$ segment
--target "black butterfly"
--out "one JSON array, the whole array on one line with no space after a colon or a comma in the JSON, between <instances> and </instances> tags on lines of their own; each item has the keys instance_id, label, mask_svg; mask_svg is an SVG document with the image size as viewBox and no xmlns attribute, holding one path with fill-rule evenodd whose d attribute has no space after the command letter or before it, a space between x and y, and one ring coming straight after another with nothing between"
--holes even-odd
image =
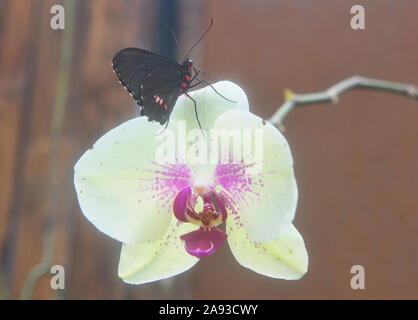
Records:
<instances>
[{"instance_id":1,"label":"black butterfly","mask_svg":"<svg viewBox=\"0 0 418 320\"><path fill-rule=\"evenodd\" d=\"M138 48L126 48L117 53L113 59L112 64L121 84L125 87L141 108L141 115L147 116L149 121L153 120L158 121L161 125L168 124L170 115L179 96L184 94L191 99L194 103L196 118L200 128L201 128L196 106L196 101L186 92L191 88L197 86L202 83L205 83L212 87L214 91L228 101L235 102L226 98L219 93L205 80L198 79L197 76L200 72L207 74L205 72L196 70L193 66L193 61L187 58L191 52L209 31L213 23L213 19L211 19L210 25L198 41L194 44L185 57L184 62L180 65L175 61L166 57ZM173 32L174 39L178 43ZM192 84L195 79L197 81Z\"/></svg>"},{"instance_id":2,"label":"black butterfly","mask_svg":"<svg viewBox=\"0 0 418 320\"><path fill-rule=\"evenodd\" d=\"M186 59L181 65L173 60L157 54L138 48L126 48L117 53L113 59L113 68L123 86L125 87L141 108L141 115L147 116L150 121L154 120L163 125L167 122L176 102L178 97L182 94L186 94L198 72L194 69L194 76L192 76L192 71L193 63L190 59Z\"/></svg>"}]
</instances>

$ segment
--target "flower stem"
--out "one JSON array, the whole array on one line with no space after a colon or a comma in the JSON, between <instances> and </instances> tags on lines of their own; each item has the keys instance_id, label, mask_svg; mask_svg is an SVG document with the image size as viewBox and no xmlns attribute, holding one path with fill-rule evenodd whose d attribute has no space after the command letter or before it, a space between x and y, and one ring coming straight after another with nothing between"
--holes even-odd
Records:
<instances>
[{"instance_id":1,"label":"flower stem","mask_svg":"<svg viewBox=\"0 0 418 320\"><path fill-rule=\"evenodd\" d=\"M305 94L296 94L289 91L286 93L287 99L285 101L268 121L276 126L283 128L282 124L287 115L297 106L302 106L328 102L337 103L339 100L339 96L346 91L356 88L359 88L371 90L380 90L403 95L416 99L418 98L418 88L414 85L376 79L368 78L360 76L352 76L332 86L326 90L321 92Z\"/></svg>"},{"instance_id":2,"label":"flower stem","mask_svg":"<svg viewBox=\"0 0 418 320\"><path fill-rule=\"evenodd\" d=\"M56 220L58 212L58 196L57 191L59 184L59 178L58 157L62 127L67 103L68 92L71 70L71 60L73 48L73 40L76 0L66 0L64 3L66 14L66 23L61 44L58 79L54 105L51 123L51 131L50 135L51 143L49 158L48 179L48 213L43 238L42 261L33 267L28 274L23 286L20 299L30 299L32 295L39 278L49 272L52 265L55 247L54 243L55 237Z\"/></svg>"}]
</instances>

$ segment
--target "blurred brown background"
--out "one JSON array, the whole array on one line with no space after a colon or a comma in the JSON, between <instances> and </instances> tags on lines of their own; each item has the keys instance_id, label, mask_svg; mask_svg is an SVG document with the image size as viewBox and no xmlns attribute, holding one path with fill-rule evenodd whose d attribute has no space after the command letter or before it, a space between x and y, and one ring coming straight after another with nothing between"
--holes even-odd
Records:
<instances>
[{"instance_id":1,"label":"blurred brown background","mask_svg":"<svg viewBox=\"0 0 418 320\"><path fill-rule=\"evenodd\" d=\"M283 101L283 88L290 88L299 93L321 91L335 83L354 74L407 83L418 83L418 0L391 0L369 1L297 0L175 1L168 7L167 1L75 0L75 19L68 97L56 157L51 157L51 123L57 88L61 41L65 31L50 29L50 6L64 2L55 0L0 0L0 266L2 273L0 293L3 298L18 298L29 270L42 259L43 232L51 225L47 217L54 201L58 205L52 225L56 229L54 263L64 265L66 272L66 289L60 296L69 299L380 299L418 299L418 104L416 100L382 92L354 90L344 94L337 105L310 106L296 109L285 121L286 136L292 148L300 194L295 223L306 243L310 261L308 273L299 281L273 280L240 267L225 244L215 255L201 261L190 271L169 280L138 286L125 285L117 276L120 244L101 233L84 218L77 203L73 185L73 165L83 152L108 130L133 117L135 113L134 103L117 82L110 65L113 55L123 47L138 46L158 52L173 48L167 23L177 23L175 28L182 46L188 49L204 30L213 16L215 22L212 30L191 56L197 66L219 78L234 81L246 91L253 112L265 118L270 117ZM366 13L366 30L352 30L350 8L356 4L364 5ZM350 268L356 264L364 265L366 273L366 290L352 290ZM33 299L53 299L57 294L49 286L51 275L41 277L35 288ZM57 186L51 193L50 170L51 160L59 164Z\"/></svg>"}]
</instances>

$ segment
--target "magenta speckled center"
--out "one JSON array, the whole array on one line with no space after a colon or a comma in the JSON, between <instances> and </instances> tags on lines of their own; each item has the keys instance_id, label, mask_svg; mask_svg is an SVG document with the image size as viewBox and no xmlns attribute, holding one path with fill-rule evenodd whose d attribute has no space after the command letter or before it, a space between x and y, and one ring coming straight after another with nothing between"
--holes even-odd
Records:
<instances>
[{"instance_id":1,"label":"magenta speckled center","mask_svg":"<svg viewBox=\"0 0 418 320\"><path fill-rule=\"evenodd\" d=\"M228 234L217 228L227 219L228 211L237 227L242 227L237 209L237 204L242 205L259 200L261 196L253 187L263 187L262 175L247 175L245 170L251 166L240 164L218 164L213 174L211 185L194 187L194 183L197 178L185 164L160 165L161 170L156 170L151 173L155 174L153 188L154 196L159 197L163 206L172 205L173 213L180 223L191 223L199 227L197 230L183 235L179 238L184 242L185 249L188 253L199 258L207 256L215 252L226 240ZM199 197L203 202L203 208L196 209L196 205Z\"/></svg>"}]
</instances>

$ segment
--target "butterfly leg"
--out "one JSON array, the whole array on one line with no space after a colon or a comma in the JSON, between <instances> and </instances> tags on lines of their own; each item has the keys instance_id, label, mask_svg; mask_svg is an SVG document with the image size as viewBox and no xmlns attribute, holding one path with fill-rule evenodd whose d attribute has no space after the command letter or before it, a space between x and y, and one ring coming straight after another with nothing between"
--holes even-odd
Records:
<instances>
[{"instance_id":1,"label":"butterfly leg","mask_svg":"<svg viewBox=\"0 0 418 320\"><path fill-rule=\"evenodd\" d=\"M202 70L197 70L194 66L193 68L195 72L195 74L193 78L193 79L197 77L196 76L200 73L201 73L217 81L219 81L218 79L206 72Z\"/></svg>"},{"instance_id":2,"label":"butterfly leg","mask_svg":"<svg viewBox=\"0 0 418 320\"><path fill-rule=\"evenodd\" d=\"M236 103L238 102L229 99L224 96L217 91L208 81L201 79L197 79L198 81L197 83L190 87L191 88L195 87L196 86L201 83L204 83L211 87L215 92L216 93L223 98L228 101L235 103Z\"/></svg>"},{"instance_id":3,"label":"butterfly leg","mask_svg":"<svg viewBox=\"0 0 418 320\"><path fill-rule=\"evenodd\" d=\"M196 119L201 130L203 131L198 115L197 107L197 103L196 102L189 94L185 93L185 95L193 101L194 105L195 112L196 118Z\"/></svg>"},{"instance_id":4,"label":"butterfly leg","mask_svg":"<svg viewBox=\"0 0 418 320\"><path fill-rule=\"evenodd\" d=\"M194 66L193 69L195 73L191 80L191 82L195 79L200 72L200 70L198 71Z\"/></svg>"},{"instance_id":5,"label":"butterfly leg","mask_svg":"<svg viewBox=\"0 0 418 320\"><path fill-rule=\"evenodd\" d=\"M164 128L159 132L154 135L157 136L163 133L167 128L168 127L170 118L169 117Z\"/></svg>"},{"instance_id":6,"label":"butterfly leg","mask_svg":"<svg viewBox=\"0 0 418 320\"><path fill-rule=\"evenodd\" d=\"M189 86L189 90L191 88L193 88L199 85L204 82L203 80L199 80L199 81L191 86Z\"/></svg>"}]
</instances>

